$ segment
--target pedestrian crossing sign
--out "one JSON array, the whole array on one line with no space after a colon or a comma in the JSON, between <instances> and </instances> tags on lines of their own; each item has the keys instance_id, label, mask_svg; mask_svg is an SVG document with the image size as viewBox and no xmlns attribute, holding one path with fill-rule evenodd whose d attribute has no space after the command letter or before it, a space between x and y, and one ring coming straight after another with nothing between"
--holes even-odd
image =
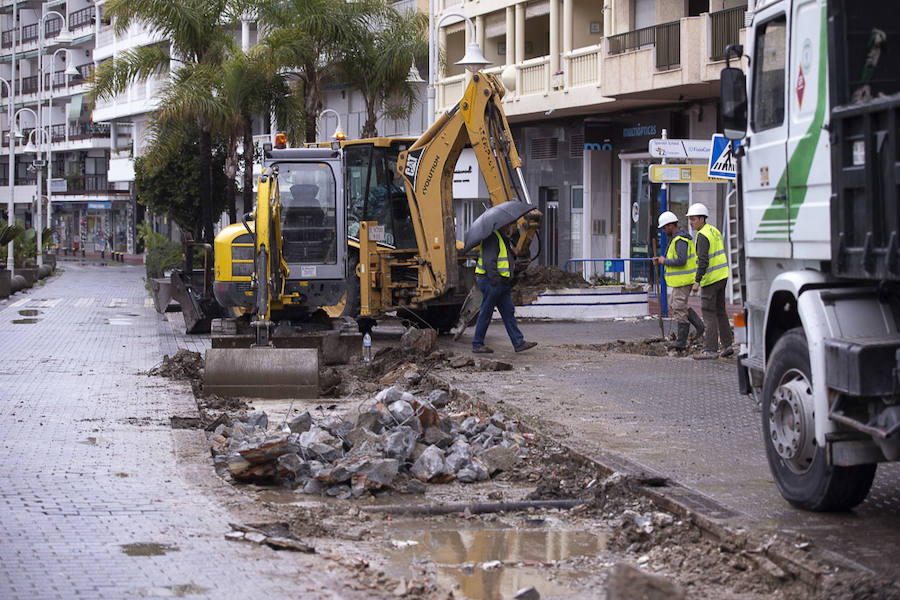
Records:
<instances>
[{"instance_id":1,"label":"pedestrian crossing sign","mask_svg":"<svg viewBox=\"0 0 900 600\"><path fill-rule=\"evenodd\" d=\"M728 140L721 134L714 134L712 140L712 145L709 157L708 172L708 177L736 180L736 162L735 151L741 142L736 140L732 142Z\"/></svg>"}]
</instances>

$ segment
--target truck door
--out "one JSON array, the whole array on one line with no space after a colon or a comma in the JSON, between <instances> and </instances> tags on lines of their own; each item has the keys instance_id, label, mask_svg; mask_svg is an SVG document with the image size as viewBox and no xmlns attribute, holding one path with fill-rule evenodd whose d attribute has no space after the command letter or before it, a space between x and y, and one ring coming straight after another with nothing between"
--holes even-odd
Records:
<instances>
[{"instance_id":1,"label":"truck door","mask_svg":"<svg viewBox=\"0 0 900 600\"><path fill-rule=\"evenodd\" d=\"M787 40L788 22L785 10L786 2L780 2L763 9L754 16L756 24L754 37L749 42L750 67L749 132L747 139L743 176L745 215L745 249L747 256L790 257L790 216L788 208L788 187L787 152L788 125L786 117L787 95Z\"/></svg>"},{"instance_id":2,"label":"truck door","mask_svg":"<svg viewBox=\"0 0 900 600\"><path fill-rule=\"evenodd\" d=\"M788 89L788 121L789 135L787 151L792 252L793 258L828 260L831 254L830 241L830 157L829 138L824 128L828 119L827 68L826 22L825 9L820 0L794 0L791 19Z\"/></svg>"}]
</instances>

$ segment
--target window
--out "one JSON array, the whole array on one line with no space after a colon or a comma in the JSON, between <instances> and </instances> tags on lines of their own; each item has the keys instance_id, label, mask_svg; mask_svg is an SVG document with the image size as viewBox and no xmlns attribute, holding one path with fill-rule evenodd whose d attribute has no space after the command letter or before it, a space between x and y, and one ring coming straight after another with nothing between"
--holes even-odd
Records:
<instances>
[{"instance_id":1,"label":"window","mask_svg":"<svg viewBox=\"0 0 900 600\"><path fill-rule=\"evenodd\" d=\"M751 125L754 131L763 131L783 124L785 111L785 83L786 35L785 17L782 15L766 23L757 29L753 73L754 81Z\"/></svg>"},{"instance_id":2,"label":"window","mask_svg":"<svg viewBox=\"0 0 900 600\"><path fill-rule=\"evenodd\" d=\"M336 184L330 167L323 163L288 163L279 163L279 186L282 209L282 232L285 261L289 263L305 263L336 264L337 259L336 214L337 199Z\"/></svg>"},{"instance_id":3,"label":"window","mask_svg":"<svg viewBox=\"0 0 900 600\"><path fill-rule=\"evenodd\" d=\"M583 213L583 186L572 186L571 191L571 223L570 238L571 242L570 253L570 258L582 258L583 254L582 241Z\"/></svg>"}]
</instances>

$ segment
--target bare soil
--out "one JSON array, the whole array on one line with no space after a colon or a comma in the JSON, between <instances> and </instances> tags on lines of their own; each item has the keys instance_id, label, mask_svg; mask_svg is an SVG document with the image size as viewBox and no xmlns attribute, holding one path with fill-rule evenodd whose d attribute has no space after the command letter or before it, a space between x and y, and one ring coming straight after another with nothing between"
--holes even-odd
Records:
<instances>
[{"instance_id":1,"label":"bare soil","mask_svg":"<svg viewBox=\"0 0 900 600\"><path fill-rule=\"evenodd\" d=\"M656 505L642 490L667 482L634 480L619 474L606 475L600 468L536 432L528 434L527 457L516 466L481 484L462 485L455 481L428 485L424 498L386 490L373 497L337 501L304 495L288 489L245 484L236 486L267 520L253 526L301 543L353 571L355 588L372 591L373 596L431 600L509 597L486 583L496 582L498 570L536 578L538 582L564 583L564 593L552 597L579 598L606 597L602 591L615 564L625 563L672 582L690 598L850 598L855 599L900 598L900 591L887 582L821 565L808 554L809 545L798 539L762 539L742 530L723 540L711 535L689 517L680 517ZM426 375L435 368L458 364L460 369L492 370L496 361L473 361L438 350L423 356L389 347L379 351L370 363L356 362L323 370L326 391L334 401L292 401L282 414L285 419L307 409L328 416L344 414L362 400L390 385L399 385L416 394L427 394L434 385ZM560 535L565 531L594 532L608 540L599 551L549 560L525 560L500 554L499 563L466 559L458 564L448 564L425 546L416 560L399 559L390 544L426 544L429 531L517 531L524 526ZM584 502L570 510L531 510L523 514L468 514L417 517L413 521L364 509L382 504L452 503L576 499ZM202 427L244 414L251 406L240 400L198 396ZM151 373L190 381L199 393L202 357L181 351ZM655 356L666 356L665 340L658 338L635 343L621 342L591 346L602 352L630 352ZM450 413L471 412L473 408L454 397L445 410ZM401 532L421 536L405 541L392 539ZM809 569L820 574L813 583L808 580ZM284 422L278 414L270 416L270 423ZM479 577L480 587L468 584Z\"/></svg>"}]
</instances>

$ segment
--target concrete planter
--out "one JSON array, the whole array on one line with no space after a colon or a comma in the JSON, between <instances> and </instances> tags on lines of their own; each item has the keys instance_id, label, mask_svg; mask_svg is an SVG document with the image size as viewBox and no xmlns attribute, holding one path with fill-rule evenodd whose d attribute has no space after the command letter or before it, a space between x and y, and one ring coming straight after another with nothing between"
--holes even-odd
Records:
<instances>
[{"instance_id":1,"label":"concrete planter","mask_svg":"<svg viewBox=\"0 0 900 600\"><path fill-rule=\"evenodd\" d=\"M51 274L53 269L49 264L44 264L38 268L38 275L40 279L45 278Z\"/></svg>"},{"instance_id":2,"label":"concrete planter","mask_svg":"<svg viewBox=\"0 0 900 600\"><path fill-rule=\"evenodd\" d=\"M15 269L15 274L23 277L26 283L25 287L29 288L33 287L33 286L38 279L38 267L28 267L26 268L19 268Z\"/></svg>"},{"instance_id":3,"label":"concrete planter","mask_svg":"<svg viewBox=\"0 0 900 600\"><path fill-rule=\"evenodd\" d=\"M5 298L9 296L12 292L11 285L11 272L8 270L0 268L0 298Z\"/></svg>"},{"instance_id":4,"label":"concrete planter","mask_svg":"<svg viewBox=\"0 0 900 600\"><path fill-rule=\"evenodd\" d=\"M43 264L51 267L51 271L56 269L57 265L57 258L56 254L52 253L43 253Z\"/></svg>"},{"instance_id":5,"label":"concrete planter","mask_svg":"<svg viewBox=\"0 0 900 600\"><path fill-rule=\"evenodd\" d=\"M17 272L11 279L11 292L14 293L22 290L27 287L25 278Z\"/></svg>"}]
</instances>

